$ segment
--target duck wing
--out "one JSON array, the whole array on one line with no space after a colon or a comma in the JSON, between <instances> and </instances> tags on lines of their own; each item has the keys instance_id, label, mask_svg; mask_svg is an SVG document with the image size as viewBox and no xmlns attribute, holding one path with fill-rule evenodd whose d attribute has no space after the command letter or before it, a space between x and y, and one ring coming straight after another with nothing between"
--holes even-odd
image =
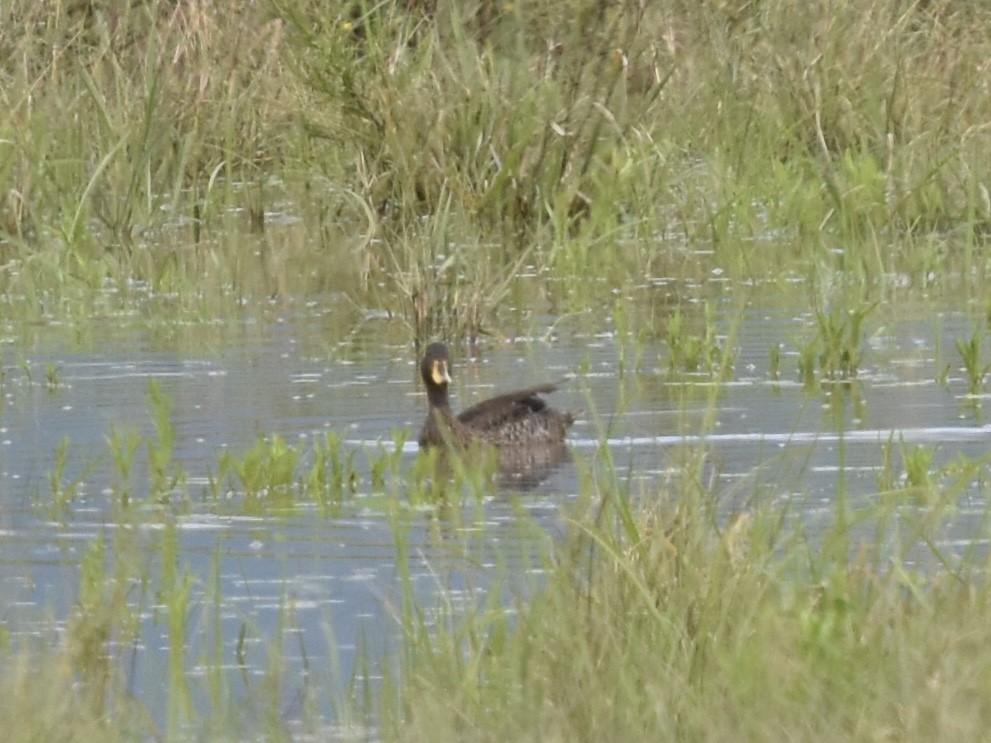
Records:
<instances>
[{"instance_id":1,"label":"duck wing","mask_svg":"<svg viewBox=\"0 0 991 743\"><path fill-rule=\"evenodd\" d=\"M557 390L557 384L548 383L500 395L484 401L461 412L457 417L464 426L474 431L483 432L495 432L529 416L549 409L545 400L538 396Z\"/></svg>"}]
</instances>

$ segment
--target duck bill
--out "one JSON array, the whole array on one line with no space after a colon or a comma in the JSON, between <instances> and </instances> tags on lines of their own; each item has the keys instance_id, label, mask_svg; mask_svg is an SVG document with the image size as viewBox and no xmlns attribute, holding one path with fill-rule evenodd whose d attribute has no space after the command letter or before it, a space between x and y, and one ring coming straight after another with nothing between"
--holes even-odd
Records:
<instances>
[{"instance_id":1,"label":"duck bill","mask_svg":"<svg viewBox=\"0 0 991 743\"><path fill-rule=\"evenodd\" d=\"M446 363L442 361L437 361L432 365L431 375L432 381L437 385L448 384L452 381L448 371L448 368Z\"/></svg>"}]
</instances>

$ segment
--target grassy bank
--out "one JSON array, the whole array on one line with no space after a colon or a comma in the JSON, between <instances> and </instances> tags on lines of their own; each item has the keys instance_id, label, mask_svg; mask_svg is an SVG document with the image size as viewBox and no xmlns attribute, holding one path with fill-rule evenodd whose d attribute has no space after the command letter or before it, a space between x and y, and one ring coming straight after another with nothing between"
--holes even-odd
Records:
<instances>
[{"instance_id":1,"label":"grassy bank","mask_svg":"<svg viewBox=\"0 0 991 743\"><path fill-rule=\"evenodd\" d=\"M557 297L573 297L575 281L594 274L623 284L648 272L681 275L687 267L660 246L687 244L716 251L708 261L742 279L811 263L870 286L894 272L922 285L944 270L980 282L988 269L978 246L991 223L987 181L991 107L984 89L991 43L983 31L991 19L983 3L884 1L813 4L608 3L586 0L563 3L311 3L299 0L240 3L235 16L224 3L6 4L0 22L4 115L0 116L1 278L3 291L28 312L40 304L85 315L72 301L107 287L184 297L183 309L209 313L233 298L316 292L328 286L309 270L290 271L282 281L257 279L266 267L256 254L288 254L292 266L335 266L334 278L360 306L382 306L402 317L414 337L475 335L486 326L498 331L497 311L521 265L533 265L566 284ZM287 217L303 225L286 231Z\"/></svg>"},{"instance_id":2,"label":"grassy bank","mask_svg":"<svg viewBox=\"0 0 991 743\"><path fill-rule=\"evenodd\" d=\"M643 234L674 233L711 243L785 227L807 237L826 230L848 236L986 223L989 213L978 194L985 187L971 157L983 157L989 108L980 83L987 41L980 32L983 5L878 1L866 3L821 3L807 9L784 1L736 7L692 3L612 4L598 2L504 6L436 3L430 14L359 4L352 17L330 17L290 48L307 52L302 66L324 104L311 115L328 138L351 148L364 165L357 185L372 207L417 215L436 212L448 200L478 225L500 222L517 234L545 224L560 239L583 227L599 234L623 218L642 224Z\"/></svg>"}]
</instances>

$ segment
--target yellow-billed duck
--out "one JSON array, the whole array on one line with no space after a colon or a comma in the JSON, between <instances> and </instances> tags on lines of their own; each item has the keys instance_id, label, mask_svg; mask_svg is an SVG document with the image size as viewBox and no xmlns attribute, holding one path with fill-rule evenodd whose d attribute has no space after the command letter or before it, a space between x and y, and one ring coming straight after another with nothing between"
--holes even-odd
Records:
<instances>
[{"instance_id":1,"label":"yellow-billed duck","mask_svg":"<svg viewBox=\"0 0 991 743\"><path fill-rule=\"evenodd\" d=\"M551 409L540 395L553 392L558 386L550 383L503 394L475 405L455 416L450 407L448 396L451 366L447 347L442 343L432 343L427 348L420 366L421 375L428 394L428 415L420 431L418 442L421 448L451 443L457 446L466 446L476 442L502 447L549 446L561 446L567 431L574 421L574 414Z\"/></svg>"}]
</instances>

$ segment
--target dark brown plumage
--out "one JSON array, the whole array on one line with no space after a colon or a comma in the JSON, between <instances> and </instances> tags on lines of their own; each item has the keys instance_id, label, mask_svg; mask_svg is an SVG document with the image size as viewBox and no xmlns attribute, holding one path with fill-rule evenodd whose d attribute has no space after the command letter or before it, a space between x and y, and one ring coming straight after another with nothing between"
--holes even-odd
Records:
<instances>
[{"instance_id":1,"label":"dark brown plumage","mask_svg":"<svg viewBox=\"0 0 991 743\"><path fill-rule=\"evenodd\" d=\"M552 409L539 395L554 392L556 384L544 384L504 394L484 401L455 416L451 410L448 398L448 387L451 381L448 347L441 343L432 343L427 349L420 366L421 375L428 393L428 414L420 432L418 442L421 447L449 444L463 447L475 442L493 445L503 448L518 446L561 446L567 431L574 421L573 414Z\"/></svg>"}]
</instances>

